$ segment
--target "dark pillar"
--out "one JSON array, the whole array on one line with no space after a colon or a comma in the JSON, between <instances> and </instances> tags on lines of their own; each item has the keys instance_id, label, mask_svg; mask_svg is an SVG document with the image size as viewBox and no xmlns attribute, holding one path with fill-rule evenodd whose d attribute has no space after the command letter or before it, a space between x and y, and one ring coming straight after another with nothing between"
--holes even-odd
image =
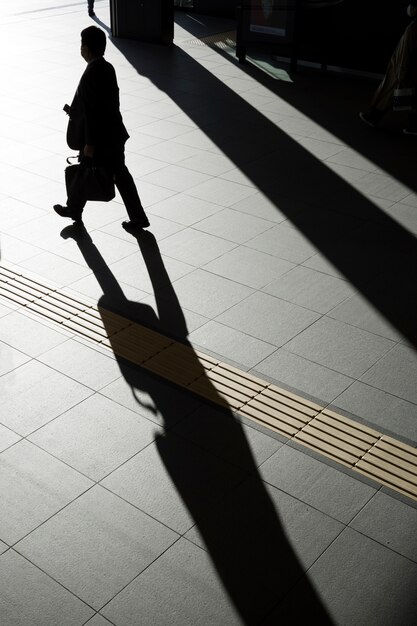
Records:
<instances>
[{"instance_id":1,"label":"dark pillar","mask_svg":"<svg viewBox=\"0 0 417 626\"><path fill-rule=\"evenodd\" d=\"M139 40L143 41L168 44L172 44L174 32L174 11L173 0L110 0L111 31L113 36Z\"/></svg>"}]
</instances>

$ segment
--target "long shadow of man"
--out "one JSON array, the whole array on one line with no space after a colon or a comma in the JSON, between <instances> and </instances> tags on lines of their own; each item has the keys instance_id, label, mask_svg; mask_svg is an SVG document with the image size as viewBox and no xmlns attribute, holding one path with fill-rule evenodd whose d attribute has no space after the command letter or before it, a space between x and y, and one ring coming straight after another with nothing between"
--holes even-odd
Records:
<instances>
[{"instance_id":1,"label":"long shadow of man","mask_svg":"<svg viewBox=\"0 0 417 626\"><path fill-rule=\"evenodd\" d=\"M293 500L278 490L268 490L262 481L242 424L227 406L220 410L213 405L201 403L197 410L179 422L178 410L173 403L168 383L164 388L157 379L116 355L120 371L137 398L144 392L150 396L159 415L163 417L164 432L156 437L156 446L161 460L191 520L183 532L188 530L187 537L207 550L222 584L244 624L260 624L284 598L291 588L304 577L301 603L308 607L308 615L317 619L320 624L331 624L330 619L305 576L305 571L318 555L302 554L303 565L288 541L276 510L283 500ZM131 320L172 335L190 349L191 367L204 376L203 367L187 339L187 329L185 319L162 259L154 236L149 232L139 234L137 240L153 286L158 314L147 304L129 301L89 235L83 226L69 226L60 233L65 238L72 237L76 242L87 264L93 271L103 291L98 306L105 325L109 317L104 314L108 310L125 315ZM318 519L313 519L304 530L310 534L310 549L315 543ZM203 447L217 446L213 456L187 439L191 433ZM138 481L144 481L143 490L158 491L158 485L147 485L144 476L138 476ZM227 448L227 459L216 456L222 446ZM307 508L294 501L296 507L300 505L300 518Z\"/></svg>"},{"instance_id":2,"label":"long shadow of man","mask_svg":"<svg viewBox=\"0 0 417 626\"><path fill-rule=\"evenodd\" d=\"M192 122L191 130L207 137L219 153L228 158L262 195L288 219L284 226L292 225L319 253L317 260L319 270L347 279L376 311L413 346L417 346L417 327L415 323L417 296L414 287L417 264L417 249L415 235L372 202L359 190L336 173L323 161L311 154L290 134L301 125L301 134L307 133L308 141L324 138L331 119L331 131L337 133L342 124L340 114L335 122L334 82L331 91L328 86L317 87L324 79L316 80L315 88L295 89L293 84L264 79L261 85L323 124L323 134L311 129L303 130L304 120L284 115L280 123L269 120L268 108L261 112L245 98L245 93L235 93L226 80L221 80L179 47L148 46L135 41L113 38L112 42L142 79L148 79L158 91L165 94ZM387 162L400 162L381 138L374 152L389 155L374 161L387 169ZM394 183L372 171L363 191ZM403 178L414 187L415 158ZM267 252L281 256L279 249L283 242L282 235L277 236L276 248L272 249L265 244ZM341 107L347 97L345 88L336 98ZM391 167L394 174L399 175L400 166ZM353 132L350 124L342 135ZM194 145L192 136L184 142ZM283 258L292 259L283 251ZM282 230L279 222L275 230ZM244 70L251 76L253 70ZM314 113L321 107L320 115Z\"/></svg>"}]
</instances>

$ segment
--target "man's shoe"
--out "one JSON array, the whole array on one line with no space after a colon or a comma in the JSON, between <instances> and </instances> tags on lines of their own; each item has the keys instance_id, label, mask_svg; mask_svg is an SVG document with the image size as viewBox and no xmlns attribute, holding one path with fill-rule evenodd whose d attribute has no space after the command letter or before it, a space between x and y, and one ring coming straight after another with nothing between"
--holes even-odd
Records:
<instances>
[{"instance_id":1,"label":"man's shoe","mask_svg":"<svg viewBox=\"0 0 417 626\"><path fill-rule=\"evenodd\" d=\"M90 10L89 9L88 14L90 17L94 17L95 15L95 14L94 10Z\"/></svg>"},{"instance_id":2,"label":"man's shoe","mask_svg":"<svg viewBox=\"0 0 417 626\"><path fill-rule=\"evenodd\" d=\"M122 226L127 232L132 233L139 231L150 226L149 220L147 219L143 219L145 220L131 220L122 222Z\"/></svg>"},{"instance_id":3,"label":"man's shoe","mask_svg":"<svg viewBox=\"0 0 417 626\"><path fill-rule=\"evenodd\" d=\"M376 114L371 111L372 112L360 112L359 115L360 118L364 123L373 128L375 128L378 126L379 118L380 116Z\"/></svg>"},{"instance_id":4,"label":"man's shoe","mask_svg":"<svg viewBox=\"0 0 417 626\"><path fill-rule=\"evenodd\" d=\"M70 218L71 219L75 222L82 222L82 219L81 214L76 214L69 208L58 204L53 206L54 211L59 215L62 217Z\"/></svg>"}]
</instances>

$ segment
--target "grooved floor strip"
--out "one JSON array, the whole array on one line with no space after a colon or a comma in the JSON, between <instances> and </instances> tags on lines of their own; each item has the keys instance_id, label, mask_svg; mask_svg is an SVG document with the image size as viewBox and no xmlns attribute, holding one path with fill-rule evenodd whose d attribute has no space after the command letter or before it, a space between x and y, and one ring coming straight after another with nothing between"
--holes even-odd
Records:
<instances>
[{"instance_id":1,"label":"grooved floor strip","mask_svg":"<svg viewBox=\"0 0 417 626\"><path fill-rule=\"evenodd\" d=\"M228 48L236 46L236 30L233 30L225 32L219 33L200 38L195 38L183 41L181 45L185 47L192 46L198 46L205 45L217 48Z\"/></svg>"},{"instance_id":2,"label":"grooved floor strip","mask_svg":"<svg viewBox=\"0 0 417 626\"><path fill-rule=\"evenodd\" d=\"M0 297L7 301L43 317L114 352L114 354L142 367L149 371L218 405L227 407L314 451L417 501L417 449L405 444L268 382L262 380L117 314L85 302L61 290L0 264Z\"/></svg>"}]
</instances>

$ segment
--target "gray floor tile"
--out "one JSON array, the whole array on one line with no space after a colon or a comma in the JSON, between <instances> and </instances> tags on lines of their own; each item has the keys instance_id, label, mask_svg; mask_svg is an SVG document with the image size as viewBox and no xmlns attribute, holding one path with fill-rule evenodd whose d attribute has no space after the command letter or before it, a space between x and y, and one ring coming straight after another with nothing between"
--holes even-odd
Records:
<instances>
[{"instance_id":1,"label":"gray floor tile","mask_svg":"<svg viewBox=\"0 0 417 626\"><path fill-rule=\"evenodd\" d=\"M11 430L0 424L0 452L8 448L20 440L20 436Z\"/></svg>"},{"instance_id":2,"label":"gray floor tile","mask_svg":"<svg viewBox=\"0 0 417 626\"><path fill-rule=\"evenodd\" d=\"M238 246L220 257L208 263L204 268L206 270L256 289L261 288L268 284L278 277L292 269L295 266L289 262L244 246Z\"/></svg>"},{"instance_id":3,"label":"gray floor tile","mask_svg":"<svg viewBox=\"0 0 417 626\"><path fill-rule=\"evenodd\" d=\"M398 181L393 177L383 174L371 172L357 182L356 187L361 193L374 195L378 197L396 202L401 200L407 196L409 192L409 188Z\"/></svg>"},{"instance_id":4,"label":"gray floor tile","mask_svg":"<svg viewBox=\"0 0 417 626\"><path fill-rule=\"evenodd\" d=\"M16 309L18 305L7 299L0 296L0 318L11 313L12 311Z\"/></svg>"},{"instance_id":5,"label":"gray floor tile","mask_svg":"<svg viewBox=\"0 0 417 626\"><path fill-rule=\"evenodd\" d=\"M366 225L359 225L356 217L353 225L357 228L352 231L348 229L337 231L337 238L331 237L330 240L324 241L323 249L303 262L303 266L346 280L346 276L353 277L355 285L367 290L371 279L390 270L392 266L392 259L386 252L387 247L393 246L386 231L381 231L374 222L370 222ZM353 249L356 254L351 254Z\"/></svg>"},{"instance_id":6,"label":"gray floor tile","mask_svg":"<svg viewBox=\"0 0 417 626\"><path fill-rule=\"evenodd\" d=\"M26 436L86 398L93 393L90 389L35 360L33 360L0 378L0 392L4 413L1 419L4 424L23 436Z\"/></svg>"},{"instance_id":7,"label":"gray floor tile","mask_svg":"<svg viewBox=\"0 0 417 626\"><path fill-rule=\"evenodd\" d=\"M185 308L210 318L217 316L230 307L243 300L252 294L253 290L248 287L244 286L232 281L199 269L174 282L174 288L181 305Z\"/></svg>"},{"instance_id":8,"label":"gray floor tile","mask_svg":"<svg viewBox=\"0 0 417 626\"><path fill-rule=\"evenodd\" d=\"M221 206L207 202L203 199L193 198L185 193L179 193L152 206L150 212L155 215L165 218L186 226L191 226L213 214L222 210Z\"/></svg>"},{"instance_id":9,"label":"gray floor tile","mask_svg":"<svg viewBox=\"0 0 417 626\"><path fill-rule=\"evenodd\" d=\"M192 148L196 148L200 150L204 150L220 154L221 152L215 143L201 130L199 128L190 130L188 127L188 132L179 136L175 138L174 142L183 145L188 146ZM201 193L201 197L205 196Z\"/></svg>"},{"instance_id":10,"label":"gray floor tile","mask_svg":"<svg viewBox=\"0 0 417 626\"><path fill-rule=\"evenodd\" d=\"M358 152L350 148L346 147L339 151L335 154L328 158L328 161L339 164L348 166L362 170L369 171L374 171L376 168L375 163L366 158Z\"/></svg>"},{"instance_id":11,"label":"gray floor tile","mask_svg":"<svg viewBox=\"0 0 417 626\"><path fill-rule=\"evenodd\" d=\"M181 124L175 123L168 120L159 120L141 125L140 130L143 134L147 134L160 139L170 139L182 137L188 133L188 128ZM136 119L138 115L136 111L131 119ZM144 92L144 96L147 97L145 94L149 92ZM132 128L138 127L133 125L132 125Z\"/></svg>"},{"instance_id":12,"label":"gray floor tile","mask_svg":"<svg viewBox=\"0 0 417 626\"><path fill-rule=\"evenodd\" d=\"M417 352L413 349L402 345L398 345L361 377L361 380L382 390L414 403L417 404Z\"/></svg>"},{"instance_id":13,"label":"gray floor tile","mask_svg":"<svg viewBox=\"0 0 417 626\"><path fill-rule=\"evenodd\" d=\"M0 537L10 545L16 542L89 488L93 483L83 476L35 446L26 441L22 441L0 453L0 487L2 506L0 512Z\"/></svg>"},{"instance_id":14,"label":"gray floor tile","mask_svg":"<svg viewBox=\"0 0 417 626\"><path fill-rule=\"evenodd\" d=\"M394 436L409 439L417 443L417 404L409 402L403 399L361 382L356 382L334 400L333 404L348 412L359 416L373 424L375 428L390 432Z\"/></svg>"},{"instance_id":15,"label":"gray floor tile","mask_svg":"<svg viewBox=\"0 0 417 626\"><path fill-rule=\"evenodd\" d=\"M131 152L135 154L139 152L146 151L148 147L160 145L164 145L164 141L158 138L151 137L150 135L146 135L140 132L140 128L137 130L129 130L130 137L128 142L126 145L126 153L131 153ZM152 157L157 158L157 155L148 154Z\"/></svg>"},{"instance_id":16,"label":"gray floor tile","mask_svg":"<svg viewBox=\"0 0 417 626\"><path fill-rule=\"evenodd\" d=\"M181 230L184 227L180 224L167 218L161 217L153 213L153 206L151 206L145 210L151 224L150 228L147 232L151 232L157 239L159 241ZM118 237L125 237L132 241L132 236L121 228L120 222L116 222L105 227L106 231L116 233ZM171 196L175 198L178 194Z\"/></svg>"},{"instance_id":17,"label":"gray floor tile","mask_svg":"<svg viewBox=\"0 0 417 626\"><path fill-rule=\"evenodd\" d=\"M346 529L309 571L308 576L329 616L330 620L322 623L343 624L366 624L370 626L379 626L383 624L398 624L410 626L416 622L417 616L416 590L417 568L416 564L351 529ZM313 609L305 599L305 582L295 587L287 602L279 606L275 615L266 623L273 625L278 618L284 622L288 619L298 623L304 619L312 620L315 616ZM304 602L300 602L300 598L304 598Z\"/></svg>"},{"instance_id":18,"label":"gray floor tile","mask_svg":"<svg viewBox=\"0 0 417 626\"><path fill-rule=\"evenodd\" d=\"M121 221L126 218L126 211L120 197L117 194L115 201L109 203L99 202L88 203L83 213L83 222L86 228L89 233L96 229L105 229L106 225L116 221L118 226L117 232L122 230ZM61 232L68 226L68 222L62 219L58 226L62 227L59 231L60 237L49 246L60 246L62 237Z\"/></svg>"},{"instance_id":19,"label":"gray floor tile","mask_svg":"<svg viewBox=\"0 0 417 626\"><path fill-rule=\"evenodd\" d=\"M195 153L181 162L181 166L213 176L218 176L228 171L234 167L234 162L223 155L204 152L200 151L197 155Z\"/></svg>"},{"instance_id":20,"label":"gray floor tile","mask_svg":"<svg viewBox=\"0 0 417 626\"><path fill-rule=\"evenodd\" d=\"M244 243L261 233L265 232L274 225L274 223L248 214L239 212L238 210L224 209L224 210L209 217L199 222L195 227L199 230L234 242L240 244Z\"/></svg>"},{"instance_id":21,"label":"gray floor tile","mask_svg":"<svg viewBox=\"0 0 417 626\"><path fill-rule=\"evenodd\" d=\"M417 538L415 530L417 526L417 509L382 492L378 492L368 503L351 523L350 526L356 530L417 563Z\"/></svg>"},{"instance_id":22,"label":"gray floor tile","mask_svg":"<svg viewBox=\"0 0 417 626\"><path fill-rule=\"evenodd\" d=\"M9 626L62 626L63 622L67 626L82 626L85 622L94 612L93 610L32 564L12 550L0 556L0 594L3 599L0 604L3 624Z\"/></svg>"},{"instance_id":23,"label":"gray floor tile","mask_svg":"<svg viewBox=\"0 0 417 626\"><path fill-rule=\"evenodd\" d=\"M310 456L288 446L283 446L260 467L261 474L264 480L278 488L346 524L348 524L375 492L375 489L328 465Z\"/></svg>"},{"instance_id":24,"label":"gray floor tile","mask_svg":"<svg viewBox=\"0 0 417 626\"><path fill-rule=\"evenodd\" d=\"M288 219L288 215L287 211L282 211L277 204L267 197L268 196L260 192L258 192L234 204L230 207L241 212L273 222L280 223Z\"/></svg>"},{"instance_id":25,"label":"gray floor tile","mask_svg":"<svg viewBox=\"0 0 417 626\"><path fill-rule=\"evenodd\" d=\"M172 141L162 141L155 144L142 148L138 145L140 152L140 158L143 155L156 159L164 163L175 164L181 164L188 168L193 169L189 166L193 165L194 159L198 158L201 153L198 149L179 144ZM210 173L207 171L203 170L204 173ZM134 150L134 145L130 147Z\"/></svg>"},{"instance_id":26,"label":"gray floor tile","mask_svg":"<svg viewBox=\"0 0 417 626\"><path fill-rule=\"evenodd\" d=\"M318 319L319 315L293 304L284 301L269 295L257 292L217 317L216 321L241 331L278 347L287 342L309 326Z\"/></svg>"},{"instance_id":27,"label":"gray floor tile","mask_svg":"<svg viewBox=\"0 0 417 626\"><path fill-rule=\"evenodd\" d=\"M386 211L390 215L399 223L405 228L415 235L417 235L417 219L415 207L409 205L404 203L396 203Z\"/></svg>"},{"instance_id":28,"label":"gray floor tile","mask_svg":"<svg viewBox=\"0 0 417 626\"><path fill-rule=\"evenodd\" d=\"M294 498L273 487L267 486L256 478L251 478L239 487L218 510L213 510L200 526L195 526L186 534L187 538L206 549L217 566L224 585L230 587L245 623L261 623L259 618L284 595L312 564L328 547L343 529L343 525ZM233 587L231 583L234 575L240 583ZM244 552L244 560L239 556Z\"/></svg>"},{"instance_id":29,"label":"gray floor tile","mask_svg":"<svg viewBox=\"0 0 417 626\"><path fill-rule=\"evenodd\" d=\"M86 622L85 626L111 626L111 623L107 620L101 615L97 613L92 619L87 622Z\"/></svg>"},{"instance_id":30,"label":"gray floor tile","mask_svg":"<svg viewBox=\"0 0 417 626\"><path fill-rule=\"evenodd\" d=\"M257 188L254 184L254 179L249 175L245 173L245 170L239 167L235 167L220 175L221 180L226 180L250 187L256 190Z\"/></svg>"},{"instance_id":31,"label":"gray floor tile","mask_svg":"<svg viewBox=\"0 0 417 626\"><path fill-rule=\"evenodd\" d=\"M253 427L244 424L230 413L221 411L210 405L203 405L174 427L174 432L234 465L244 468L252 472L283 445L281 441L262 432Z\"/></svg>"},{"instance_id":32,"label":"gray floor tile","mask_svg":"<svg viewBox=\"0 0 417 626\"><path fill-rule=\"evenodd\" d=\"M93 389L98 390L116 379L120 376L120 370L115 360L109 356L108 357L74 340L70 340L65 343L44 353L39 360L51 367Z\"/></svg>"},{"instance_id":33,"label":"gray floor tile","mask_svg":"<svg viewBox=\"0 0 417 626\"><path fill-rule=\"evenodd\" d=\"M36 357L49 350L67 341L67 335L46 325L18 312L14 312L2 318L0 329L0 340L22 352L33 357Z\"/></svg>"},{"instance_id":34,"label":"gray floor tile","mask_svg":"<svg viewBox=\"0 0 417 626\"><path fill-rule=\"evenodd\" d=\"M95 246L104 260L108 265L137 252L138 248L137 243L134 238L126 240L118 236L119 232L110 234L101 230L95 230L92 234L83 231L80 237L80 241L86 248L89 244L90 249ZM68 237L67 239L58 244L53 248L53 252L58 255L83 266L88 265L82 254L82 249L72 237Z\"/></svg>"},{"instance_id":35,"label":"gray floor tile","mask_svg":"<svg viewBox=\"0 0 417 626\"><path fill-rule=\"evenodd\" d=\"M98 301L103 295L103 288L98 281L98 277L92 273L84 278L80 279L69 285L71 291L76 292L81 295L81 299L85 299L82 296L86 296L93 301ZM126 298L132 301L137 302L142 301L147 295L147 293L125 283L118 282L119 286Z\"/></svg>"},{"instance_id":36,"label":"gray floor tile","mask_svg":"<svg viewBox=\"0 0 417 626\"><path fill-rule=\"evenodd\" d=\"M225 326L214 321L210 321L190 334L189 339L192 344L203 351L207 350L229 360L248 368L254 367L258 363L275 351L275 346L262 341L232 328Z\"/></svg>"},{"instance_id":37,"label":"gray floor tile","mask_svg":"<svg viewBox=\"0 0 417 626\"><path fill-rule=\"evenodd\" d=\"M154 293L154 289L149 271L144 262L142 255L139 252L111 265L110 270L114 275L119 284L126 284L146 293L150 294ZM162 262L170 280L173 281L185 276L193 270L193 265L169 256L164 256ZM158 280L159 276L154 274L153 278Z\"/></svg>"},{"instance_id":38,"label":"gray floor tile","mask_svg":"<svg viewBox=\"0 0 417 626\"><path fill-rule=\"evenodd\" d=\"M142 179L146 182L153 184L157 184L168 189L179 192L187 191L191 192L192 189L201 185L210 180L210 176L206 174L200 173L178 165L171 165L163 167L156 172L143 176ZM144 127L145 132L147 127ZM183 126L183 130L186 130Z\"/></svg>"},{"instance_id":39,"label":"gray floor tile","mask_svg":"<svg viewBox=\"0 0 417 626\"><path fill-rule=\"evenodd\" d=\"M2 168L3 172L2 191L7 195L14 196L16 190L27 190L38 187L42 187L45 182L45 177L31 173L22 168L9 166L3 162ZM36 127L36 131L39 132L39 127Z\"/></svg>"},{"instance_id":40,"label":"gray floor tile","mask_svg":"<svg viewBox=\"0 0 417 626\"><path fill-rule=\"evenodd\" d=\"M261 234L249 241L246 245L259 251L296 263L302 263L317 253L315 246L300 232L295 229L279 223L278 225Z\"/></svg>"},{"instance_id":41,"label":"gray floor tile","mask_svg":"<svg viewBox=\"0 0 417 626\"><path fill-rule=\"evenodd\" d=\"M330 317L362 329L382 336L395 341L401 341L403 337L401 331L388 321L382 313L376 310L374 305L370 302L368 298L360 294L356 294L351 296L348 300L344 302L332 310L329 314Z\"/></svg>"},{"instance_id":42,"label":"gray floor tile","mask_svg":"<svg viewBox=\"0 0 417 626\"><path fill-rule=\"evenodd\" d=\"M107 488L179 533L184 533L200 518L222 498L226 495L242 476L242 470L230 465L175 435L168 432L165 436L159 436L154 444L149 446L105 479L102 484Z\"/></svg>"},{"instance_id":43,"label":"gray floor tile","mask_svg":"<svg viewBox=\"0 0 417 626\"><path fill-rule=\"evenodd\" d=\"M411 207L417 207L417 195L414 193L408 195L401 201L405 204Z\"/></svg>"},{"instance_id":44,"label":"gray floor tile","mask_svg":"<svg viewBox=\"0 0 417 626\"><path fill-rule=\"evenodd\" d=\"M207 234L198 230L189 228L164 239L160 245L160 249L163 254L193 266L198 267L205 264L214 259L223 255L233 249L234 244L214 235Z\"/></svg>"},{"instance_id":45,"label":"gray floor tile","mask_svg":"<svg viewBox=\"0 0 417 626\"><path fill-rule=\"evenodd\" d=\"M45 252L37 256L26 261L20 262L19 267L39 276L40 280L45 279L56 283L60 283L64 286L68 285L77 280L89 274L91 270L87 267L83 267L79 262L72 262L53 253Z\"/></svg>"},{"instance_id":46,"label":"gray floor tile","mask_svg":"<svg viewBox=\"0 0 417 626\"><path fill-rule=\"evenodd\" d=\"M136 181L139 194L140 194L141 201L146 210L154 204L163 200L175 194L175 191L167 188L146 182L142 180L143 181Z\"/></svg>"},{"instance_id":47,"label":"gray floor tile","mask_svg":"<svg viewBox=\"0 0 417 626\"><path fill-rule=\"evenodd\" d=\"M247 197L252 196L256 191L254 188L234 182L214 178L188 190L189 195L209 201L224 207L228 207Z\"/></svg>"},{"instance_id":48,"label":"gray floor tile","mask_svg":"<svg viewBox=\"0 0 417 626\"><path fill-rule=\"evenodd\" d=\"M351 167L346 165L335 163L331 160L327 159L326 162L326 167L337 175L341 179L349 183L355 183L363 178L368 174L367 170L359 169L355 167ZM368 194L366 198L371 199L370 194ZM387 204L393 204L389 200ZM382 202L387 202L381 198ZM374 195L372 199L373 202Z\"/></svg>"},{"instance_id":49,"label":"gray floor tile","mask_svg":"<svg viewBox=\"0 0 417 626\"><path fill-rule=\"evenodd\" d=\"M263 291L280 298L294 303L320 313L327 313L338 304L350 296L354 291L347 281L341 280L335 277L300 266L291 270L283 276L275 279L274 281L263 287Z\"/></svg>"},{"instance_id":50,"label":"gray floor tile","mask_svg":"<svg viewBox=\"0 0 417 626\"><path fill-rule=\"evenodd\" d=\"M102 613L119 626L134 626L139 623L144 624L158 624L158 626L205 626L209 624L227 624L233 626L243 624L222 586L218 581L217 574L205 552L199 548L182 539L173 546L150 567L127 587L103 609Z\"/></svg>"},{"instance_id":51,"label":"gray floor tile","mask_svg":"<svg viewBox=\"0 0 417 626\"><path fill-rule=\"evenodd\" d=\"M68 221L61 218L51 211L35 219L18 226L9 232L12 236L22 242L24 242L28 245L40 248L44 251L47 251L58 242L60 242L59 232L64 226L68 225ZM22 262L34 255L28 255L15 262Z\"/></svg>"},{"instance_id":52,"label":"gray floor tile","mask_svg":"<svg viewBox=\"0 0 417 626\"><path fill-rule=\"evenodd\" d=\"M157 429L155 424L145 419L140 419L138 415L107 398L97 394L78 405L30 436L30 440L60 459L96 481L102 478L150 443L154 439Z\"/></svg>"},{"instance_id":53,"label":"gray floor tile","mask_svg":"<svg viewBox=\"0 0 417 626\"><path fill-rule=\"evenodd\" d=\"M127 408L158 424L172 426L197 408L201 401L198 397L188 393L176 387L168 385L163 381L148 375L146 372L126 366L123 371L124 375L102 389L100 393Z\"/></svg>"},{"instance_id":54,"label":"gray floor tile","mask_svg":"<svg viewBox=\"0 0 417 626\"><path fill-rule=\"evenodd\" d=\"M41 209L8 197L7 200L0 200L0 218L3 232L7 232L21 224L44 215L44 211Z\"/></svg>"},{"instance_id":55,"label":"gray floor tile","mask_svg":"<svg viewBox=\"0 0 417 626\"><path fill-rule=\"evenodd\" d=\"M143 513L101 487L96 486L71 504L23 540L16 545L17 550L79 597L98 610L152 562L176 540L177 535Z\"/></svg>"},{"instance_id":56,"label":"gray floor tile","mask_svg":"<svg viewBox=\"0 0 417 626\"><path fill-rule=\"evenodd\" d=\"M248 556L258 552L260 564L264 559L265 573L252 572L252 576L266 576L273 573L278 576L286 568L287 574L292 575L296 569L306 571L312 564L328 547L343 529L344 525L284 492L270 485L266 485L255 476L243 482L219 510L212 513L210 523L217 534L217 540L224 550L235 543L247 546ZM210 552L210 547L205 540L205 527L201 533L197 525L186 533L185 537ZM257 531L257 522L263 518L263 535ZM285 593L285 583L282 589L276 593ZM286 582L291 587L291 580ZM296 565L291 563L290 556ZM231 537L236 533L236 538Z\"/></svg>"},{"instance_id":57,"label":"gray floor tile","mask_svg":"<svg viewBox=\"0 0 417 626\"><path fill-rule=\"evenodd\" d=\"M28 361L30 358L25 354L2 342L0 342L0 353L1 357L0 364L0 377L17 368ZM0 383L1 386L1 380Z\"/></svg>"},{"instance_id":58,"label":"gray floor tile","mask_svg":"<svg viewBox=\"0 0 417 626\"><path fill-rule=\"evenodd\" d=\"M351 377L359 377L394 346L393 342L384 338L328 318L322 318L284 346L288 350L319 364Z\"/></svg>"},{"instance_id":59,"label":"gray floor tile","mask_svg":"<svg viewBox=\"0 0 417 626\"><path fill-rule=\"evenodd\" d=\"M269 377L300 392L316 398L324 402L330 402L339 396L339 394L352 384L353 380L346 376L326 367L320 365L309 360L287 351L283 348L276 351L262 362L257 364L254 369L256 373Z\"/></svg>"},{"instance_id":60,"label":"gray floor tile","mask_svg":"<svg viewBox=\"0 0 417 626\"><path fill-rule=\"evenodd\" d=\"M172 300L166 291L164 295L158 294L156 298L154 294L147 295L141 300L140 304L148 305L156 315L158 319L156 326L159 332L163 334L183 340L190 333L204 325L209 320L205 317L182 307L179 311L177 308L177 315L173 315L172 304Z\"/></svg>"},{"instance_id":61,"label":"gray floor tile","mask_svg":"<svg viewBox=\"0 0 417 626\"><path fill-rule=\"evenodd\" d=\"M305 138L297 139L297 143L300 145L311 154L317 158L321 160L325 160L334 156L341 152L343 150L343 146L330 142L317 139L309 138Z\"/></svg>"}]
</instances>

